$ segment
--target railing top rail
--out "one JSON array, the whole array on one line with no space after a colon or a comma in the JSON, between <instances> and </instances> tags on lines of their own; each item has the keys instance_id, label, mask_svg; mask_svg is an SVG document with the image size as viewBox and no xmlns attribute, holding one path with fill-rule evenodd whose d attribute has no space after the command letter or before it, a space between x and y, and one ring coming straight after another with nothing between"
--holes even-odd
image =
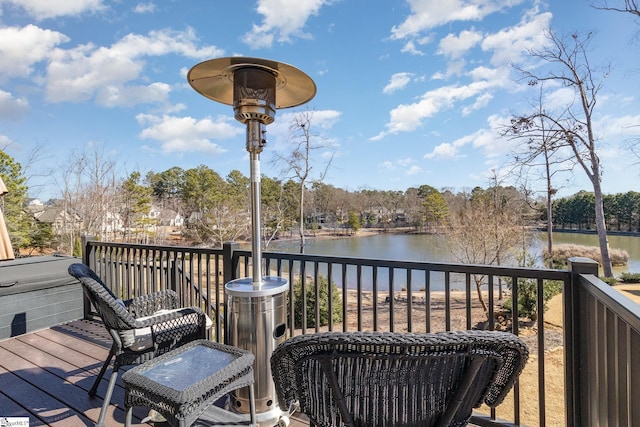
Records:
<instances>
[{"instance_id":1,"label":"railing top rail","mask_svg":"<svg viewBox=\"0 0 640 427\"><path fill-rule=\"evenodd\" d=\"M426 270L443 272L477 274L486 274L490 272L495 275L506 276L513 276L554 280L568 280L571 273L567 270L556 270L540 268L477 265L473 264L449 263L414 261L407 261L383 259L361 258L342 256L286 253L277 252L263 252L264 258L311 262L343 264L372 267L382 267L403 269ZM237 254L244 256L251 256L251 251L236 251Z\"/></svg>"},{"instance_id":2,"label":"railing top rail","mask_svg":"<svg viewBox=\"0 0 640 427\"><path fill-rule=\"evenodd\" d=\"M87 244L93 247L123 248L138 248L151 249L161 251L186 252L205 254L222 254L222 248L199 247L185 246L171 246L165 245L143 244L139 244L116 242L107 242L94 240L90 240Z\"/></svg>"},{"instance_id":3,"label":"railing top rail","mask_svg":"<svg viewBox=\"0 0 640 427\"><path fill-rule=\"evenodd\" d=\"M640 333L640 318L638 315L638 304L622 293L614 289L608 284L593 275L582 274L580 277L580 285L587 284L589 286L581 286L581 291L586 292L592 295L613 311L632 328Z\"/></svg>"}]
</instances>

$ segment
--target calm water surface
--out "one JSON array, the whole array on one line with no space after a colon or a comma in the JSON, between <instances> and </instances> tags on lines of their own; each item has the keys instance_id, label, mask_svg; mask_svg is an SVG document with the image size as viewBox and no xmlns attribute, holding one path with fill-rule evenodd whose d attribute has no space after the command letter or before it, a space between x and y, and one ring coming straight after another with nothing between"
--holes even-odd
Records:
<instances>
[{"instance_id":1,"label":"calm water surface","mask_svg":"<svg viewBox=\"0 0 640 427\"><path fill-rule=\"evenodd\" d=\"M450 253L446 240L446 236L433 235L385 234L372 234L372 235L353 238L327 239L307 239L304 253L311 254L345 256L364 258L432 262L458 262ZM616 275L626 271L635 272L640 272L640 237L624 236L609 236L610 247L625 250L629 253L630 258L627 266L614 268ZM554 244L560 244L569 243L592 246L598 246L597 235L566 233L554 233ZM268 251L299 252L298 241L277 241L269 247ZM546 245L546 233L537 233L536 238L530 249L532 254L539 256ZM418 289L426 283L422 274L416 274L411 277L413 289ZM382 268L378 274L381 290L388 289L388 275ZM407 282L406 277L396 277L394 281L394 290L400 290ZM444 288L437 279L431 278L435 290ZM363 275L364 286L370 289L371 285L365 271ZM348 277L352 280L355 272L350 272ZM352 287L348 282L347 287ZM453 286L459 288L459 284ZM395 276L406 276L402 274Z\"/></svg>"}]
</instances>

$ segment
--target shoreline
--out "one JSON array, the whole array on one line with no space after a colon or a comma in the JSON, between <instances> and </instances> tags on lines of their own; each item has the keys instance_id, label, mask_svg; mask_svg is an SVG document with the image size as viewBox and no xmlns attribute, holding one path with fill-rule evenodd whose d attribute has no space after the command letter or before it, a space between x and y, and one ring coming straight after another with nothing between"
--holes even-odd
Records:
<instances>
[{"instance_id":1,"label":"shoreline","mask_svg":"<svg viewBox=\"0 0 640 427\"><path fill-rule=\"evenodd\" d=\"M365 237L382 234L432 235L446 235L446 233L432 232L421 231L412 226L405 226L403 227L387 227L389 228L380 227L362 228L357 231L350 231L346 229L334 228L315 230L311 233L305 234L305 239L331 239L354 238ZM554 228L553 233L573 234L596 235L598 231L592 230L583 230ZM607 230L607 235L614 236L640 237L640 232L622 231ZM288 237L280 237L272 242L285 241L292 241L299 240L299 235ZM542 227L533 226L529 228L535 232L546 233L546 228ZM242 243L251 243L251 241L242 241Z\"/></svg>"}]
</instances>

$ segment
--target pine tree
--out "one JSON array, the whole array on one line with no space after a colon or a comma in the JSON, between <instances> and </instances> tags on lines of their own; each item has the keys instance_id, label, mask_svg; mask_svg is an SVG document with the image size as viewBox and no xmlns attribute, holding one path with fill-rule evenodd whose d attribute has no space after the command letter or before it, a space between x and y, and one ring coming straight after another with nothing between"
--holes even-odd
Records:
<instances>
[{"instance_id":1,"label":"pine tree","mask_svg":"<svg viewBox=\"0 0 640 427\"><path fill-rule=\"evenodd\" d=\"M26 184L26 178L23 173L21 165L5 152L0 149L0 176L7 188L8 192L2 199L2 206L8 231L14 250L19 250L30 246L30 232L33 219L31 215L26 212L25 207L28 191L28 187Z\"/></svg>"}]
</instances>

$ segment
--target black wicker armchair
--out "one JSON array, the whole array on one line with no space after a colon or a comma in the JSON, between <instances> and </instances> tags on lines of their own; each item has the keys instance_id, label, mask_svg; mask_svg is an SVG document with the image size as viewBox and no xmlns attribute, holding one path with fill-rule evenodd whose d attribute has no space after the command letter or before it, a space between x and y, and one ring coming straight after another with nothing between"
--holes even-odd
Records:
<instances>
[{"instance_id":1,"label":"black wicker armchair","mask_svg":"<svg viewBox=\"0 0 640 427\"><path fill-rule=\"evenodd\" d=\"M111 350L89 392L90 397L95 395L99 384L111 361L115 357L113 369L104 398L104 402L96 426L102 426L120 368L124 366L137 365L152 359L157 356L194 340L206 338L207 317L198 307L179 308L177 294L171 290L167 290L137 297L126 301L120 301L89 267L83 264L76 263L69 266L68 273L80 281L84 293L94 306L113 340Z\"/></svg>"},{"instance_id":2,"label":"black wicker armchair","mask_svg":"<svg viewBox=\"0 0 640 427\"><path fill-rule=\"evenodd\" d=\"M351 333L329 332L297 336L289 339L277 347L271 357L272 373L280 407L286 409L296 403L309 418L313 426L466 426L474 408L484 403L493 408L500 404L522 371L528 357L528 349L517 336L504 332L482 331L460 331L425 334L362 332Z\"/></svg>"}]
</instances>

